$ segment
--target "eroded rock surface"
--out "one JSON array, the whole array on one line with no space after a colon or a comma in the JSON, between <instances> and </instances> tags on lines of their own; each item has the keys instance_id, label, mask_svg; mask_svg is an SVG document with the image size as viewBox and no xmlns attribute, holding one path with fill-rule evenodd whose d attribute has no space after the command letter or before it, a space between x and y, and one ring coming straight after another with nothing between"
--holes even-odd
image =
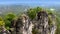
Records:
<instances>
[{"instance_id":1,"label":"eroded rock surface","mask_svg":"<svg viewBox=\"0 0 60 34\"><path fill-rule=\"evenodd\" d=\"M56 25L55 20L56 20L54 15L52 13L50 16L52 17L50 17L52 21L52 25L49 24L49 18L49 14L48 14L44 11L40 11L42 12L38 12L37 15L37 19L35 20L31 20L31 22L28 16L24 14L17 18L17 20L13 20L12 23L11 27L12 26L11 28L15 30L11 31L12 33L10 34L13 34L14 31L14 34L51 34L55 34L56 29ZM34 30L34 31L33 32L33 30ZM37 33L35 33L35 32L36 32Z\"/></svg>"},{"instance_id":2,"label":"eroded rock surface","mask_svg":"<svg viewBox=\"0 0 60 34\"><path fill-rule=\"evenodd\" d=\"M34 24L34 28L33 28L36 33L33 34L55 34L56 28L56 22L55 15L54 14L50 14L50 15L45 12L46 11L40 11L42 12L38 12L37 15L37 20L33 22L36 24ZM49 16L51 16L50 19L52 20L51 24L52 23L51 25L49 22Z\"/></svg>"},{"instance_id":3,"label":"eroded rock surface","mask_svg":"<svg viewBox=\"0 0 60 34\"><path fill-rule=\"evenodd\" d=\"M14 30L16 33L14 34L32 34L32 25L33 27L31 20L30 22L29 17L24 14L22 15L15 21L13 19L11 27L12 25L13 27L11 28L14 28ZM14 24L15 24L15 25L14 26ZM13 31L12 30L12 32L13 32ZM11 34L12 34L12 33L11 32Z\"/></svg>"}]
</instances>

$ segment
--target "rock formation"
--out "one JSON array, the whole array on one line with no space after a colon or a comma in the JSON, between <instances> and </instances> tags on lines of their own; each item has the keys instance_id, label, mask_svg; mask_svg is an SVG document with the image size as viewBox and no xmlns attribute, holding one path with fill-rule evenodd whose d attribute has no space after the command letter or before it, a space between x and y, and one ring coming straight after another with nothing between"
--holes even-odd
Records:
<instances>
[{"instance_id":1,"label":"rock formation","mask_svg":"<svg viewBox=\"0 0 60 34\"><path fill-rule=\"evenodd\" d=\"M16 21L14 19L11 24L13 24L11 25L12 27L11 28L14 28L14 30L16 33L13 34L32 34L32 27L33 25L32 25L32 22L29 20L29 17L24 14L22 15ZM11 32L13 32L12 30ZM11 33L12 34L12 33Z\"/></svg>"},{"instance_id":2,"label":"rock formation","mask_svg":"<svg viewBox=\"0 0 60 34\"><path fill-rule=\"evenodd\" d=\"M50 27L50 34L55 34L57 28L56 23L56 19L55 15L51 14L49 15L52 21L52 24L48 27Z\"/></svg>"},{"instance_id":3,"label":"rock formation","mask_svg":"<svg viewBox=\"0 0 60 34\"><path fill-rule=\"evenodd\" d=\"M56 29L56 25L55 20L56 20L54 15L52 14L50 14L50 15L45 12L46 11L40 11L42 12L38 12L37 15L37 19L33 21L32 19L31 22L28 16L24 14L17 18L17 20L14 20L11 22L12 26L11 24L11 29L14 29L12 30L11 30L11 34L51 34L55 34ZM52 24L49 23L49 16L52 16L50 17L52 21ZM13 32L14 32L15 33L13 33Z\"/></svg>"},{"instance_id":4,"label":"rock formation","mask_svg":"<svg viewBox=\"0 0 60 34\"><path fill-rule=\"evenodd\" d=\"M37 15L37 20L35 22L33 30L34 30L33 34L55 34L56 29L56 25L55 20L56 20L54 15L52 14L50 15L45 12L46 11L40 11L42 12L38 12ZM49 16L52 16L50 18L52 21L52 25L49 24ZM34 33L35 32L37 33Z\"/></svg>"},{"instance_id":5,"label":"rock formation","mask_svg":"<svg viewBox=\"0 0 60 34\"><path fill-rule=\"evenodd\" d=\"M1 28L0 32L1 30L0 34L9 34L11 33L7 30L6 30L5 26L1 26Z\"/></svg>"},{"instance_id":6,"label":"rock formation","mask_svg":"<svg viewBox=\"0 0 60 34\"><path fill-rule=\"evenodd\" d=\"M44 12L39 12L37 13L38 19L37 17L38 21L36 23L35 27L36 26L35 28L39 31L38 32L37 34L48 34L48 14L47 13L43 11Z\"/></svg>"}]
</instances>

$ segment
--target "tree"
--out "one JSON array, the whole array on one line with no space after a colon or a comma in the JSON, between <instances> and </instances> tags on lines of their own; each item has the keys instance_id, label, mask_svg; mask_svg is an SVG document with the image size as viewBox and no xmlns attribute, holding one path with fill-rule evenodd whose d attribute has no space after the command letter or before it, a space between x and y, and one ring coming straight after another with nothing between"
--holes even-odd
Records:
<instances>
[{"instance_id":1,"label":"tree","mask_svg":"<svg viewBox=\"0 0 60 34\"><path fill-rule=\"evenodd\" d=\"M5 15L5 20L4 18L5 22L5 25L8 29L9 26L10 28L11 22L16 16L16 15L12 13L7 13L9 14Z\"/></svg>"},{"instance_id":2,"label":"tree","mask_svg":"<svg viewBox=\"0 0 60 34\"><path fill-rule=\"evenodd\" d=\"M36 17L36 13L42 10L42 8L38 7L34 8L32 8L27 11L29 12L27 12L29 17L32 19L34 19Z\"/></svg>"},{"instance_id":3,"label":"tree","mask_svg":"<svg viewBox=\"0 0 60 34\"><path fill-rule=\"evenodd\" d=\"M5 26L5 23L1 16L0 17L0 31L1 31L3 26Z\"/></svg>"},{"instance_id":4,"label":"tree","mask_svg":"<svg viewBox=\"0 0 60 34\"><path fill-rule=\"evenodd\" d=\"M3 21L2 17L0 17L0 26L4 26L5 24L4 19Z\"/></svg>"}]
</instances>

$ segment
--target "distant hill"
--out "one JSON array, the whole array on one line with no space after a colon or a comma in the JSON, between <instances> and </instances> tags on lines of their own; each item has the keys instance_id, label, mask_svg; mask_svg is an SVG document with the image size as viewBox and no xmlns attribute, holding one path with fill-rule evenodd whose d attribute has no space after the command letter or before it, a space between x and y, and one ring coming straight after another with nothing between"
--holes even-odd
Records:
<instances>
[{"instance_id":1,"label":"distant hill","mask_svg":"<svg viewBox=\"0 0 60 34\"><path fill-rule=\"evenodd\" d=\"M0 5L0 14L1 16L8 13L12 12L16 14L18 14L22 12L25 12L26 10L26 9L35 7L39 6L45 8L49 8L47 9L53 8L57 10L59 14L60 12L60 6L59 8L60 5L49 5L51 4L47 5L40 5L42 4L38 5L39 4L35 5L37 4L32 5L30 4L31 5L27 4L22 5L20 4L14 4L10 5Z\"/></svg>"},{"instance_id":2,"label":"distant hill","mask_svg":"<svg viewBox=\"0 0 60 34\"><path fill-rule=\"evenodd\" d=\"M23 12L27 9L29 8L29 6L21 5L0 5L0 15L1 15L11 12L18 14L18 13Z\"/></svg>"}]
</instances>

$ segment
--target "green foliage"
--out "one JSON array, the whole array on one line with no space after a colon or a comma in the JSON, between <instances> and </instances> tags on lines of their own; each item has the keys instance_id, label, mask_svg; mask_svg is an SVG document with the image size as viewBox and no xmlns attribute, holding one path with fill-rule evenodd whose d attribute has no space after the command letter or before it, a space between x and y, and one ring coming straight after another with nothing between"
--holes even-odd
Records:
<instances>
[{"instance_id":1,"label":"green foliage","mask_svg":"<svg viewBox=\"0 0 60 34\"><path fill-rule=\"evenodd\" d=\"M0 21L0 26L4 26L6 24L2 21Z\"/></svg>"},{"instance_id":2,"label":"green foliage","mask_svg":"<svg viewBox=\"0 0 60 34\"><path fill-rule=\"evenodd\" d=\"M48 17L49 21L48 22L51 27L52 24L52 19L50 15Z\"/></svg>"},{"instance_id":3,"label":"green foliage","mask_svg":"<svg viewBox=\"0 0 60 34\"><path fill-rule=\"evenodd\" d=\"M58 16L56 16L57 26L56 34L60 34L60 17Z\"/></svg>"},{"instance_id":4,"label":"green foliage","mask_svg":"<svg viewBox=\"0 0 60 34\"><path fill-rule=\"evenodd\" d=\"M27 11L29 12L27 12L29 17L32 19L34 19L36 17L36 13L42 10L42 8L38 7L34 8L32 8Z\"/></svg>"},{"instance_id":5,"label":"green foliage","mask_svg":"<svg viewBox=\"0 0 60 34\"><path fill-rule=\"evenodd\" d=\"M0 21L3 21L2 17L0 17Z\"/></svg>"},{"instance_id":6,"label":"green foliage","mask_svg":"<svg viewBox=\"0 0 60 34\"><path fill-rule=\"evenodd\" d=\"M6 15L6 19L10 21L15 17L15 15L11 13L10 13Z\"/></svg>"},{"instance_id":7,"label":"green foliage","mask_svg":"<svg viewBox=\"0 0 60 34\"><path fill-rule=\"evenodd\" d=\"M32 8L28 13L28 14L31 19L35 18L36 14L36 10L35 12Z\"/></svg>"},{"instance_id":8,"label":"green foliage","mask_svg":"<svg viewBox=\"0 0 60 34\"><path fill-rule=\"evenodd\" d=\"M2 18L1 16L0 19L0 26L4 26L5 24L5 23Z\"/></svg>"},{"instance_id":9,"label":"green foliage","mask_svg":"<svg viewBox=\"0 0 60 34\"><path fill-rule=\"evenodd\" d=\"M32 32L33 34L37 34L38 33L38 29L34 29L33 27Z\"/></svg>"},{"instance_id":10,"label":"green foliage","mask_svg":"<svg viewBox=\"0 0 60 34\"><path fill-rule=\"evenodd\" d=\"M5 28L8 30L10 30L10 28L8 27Z\"/></svg>"},{"instance_id":11,"label":"green foliage","mask_svg":"<svg viewBox=\"0 0 60 34\"><path fill-rule=\"evenodd\" d=\"M40 7L35 7L37 8L33 8L36 12L36 13L42 10L42 8Z\"/></svg>"},{"instance_id":12,"label":"green foliage","mask_svg":"<svg viewBox=\"0 0 60 34\"><path fill-rule=\"evenodd\" d=\"M8 13L10 14L5 15L5 25L6 27L10 27L11 23L11 22L16 16L16 15L12 13Z\"/></svg>"},{"instance_id":13,"label":"green foliage","mask_svg":"<svg viewBox=\"0 0 60 34\"><path fill-rule=\"evenodd\" d=\"M51 10L47 9L46 8L46 12L50 15L50 14L54 14L53 13Z\"/></svg>"},{"instance_id":14,"label":"green foliage","mask_svg":"<svg viewBox=\"0 0 60 34\"><path fill-rule=\"evenodd\" d=\"M11 29L10 28L11 22L13 19L17 19L19 17L16 17L16 15L12 13L8 13L10 14L6 14L4 18L0 17L0 26L4 26L5 25L7 30ZM55 14L56 15L57 27L56 34L60 34L60 12L53 13L56 11L52 11L48 9L46 11L49 15L49 24L52 25L52 19L50 15L51 14ZM37 12L41 11L43 9L40 7L36 7L34 8L28 9L28 12L27 13L30 18L33 19L36 17ZM37 28L36 31L34 28L32 32L34 33L32 34L36 34L38 32ZM19 16L22 14L18 15Z\"/></svg>"}]
</instances>

